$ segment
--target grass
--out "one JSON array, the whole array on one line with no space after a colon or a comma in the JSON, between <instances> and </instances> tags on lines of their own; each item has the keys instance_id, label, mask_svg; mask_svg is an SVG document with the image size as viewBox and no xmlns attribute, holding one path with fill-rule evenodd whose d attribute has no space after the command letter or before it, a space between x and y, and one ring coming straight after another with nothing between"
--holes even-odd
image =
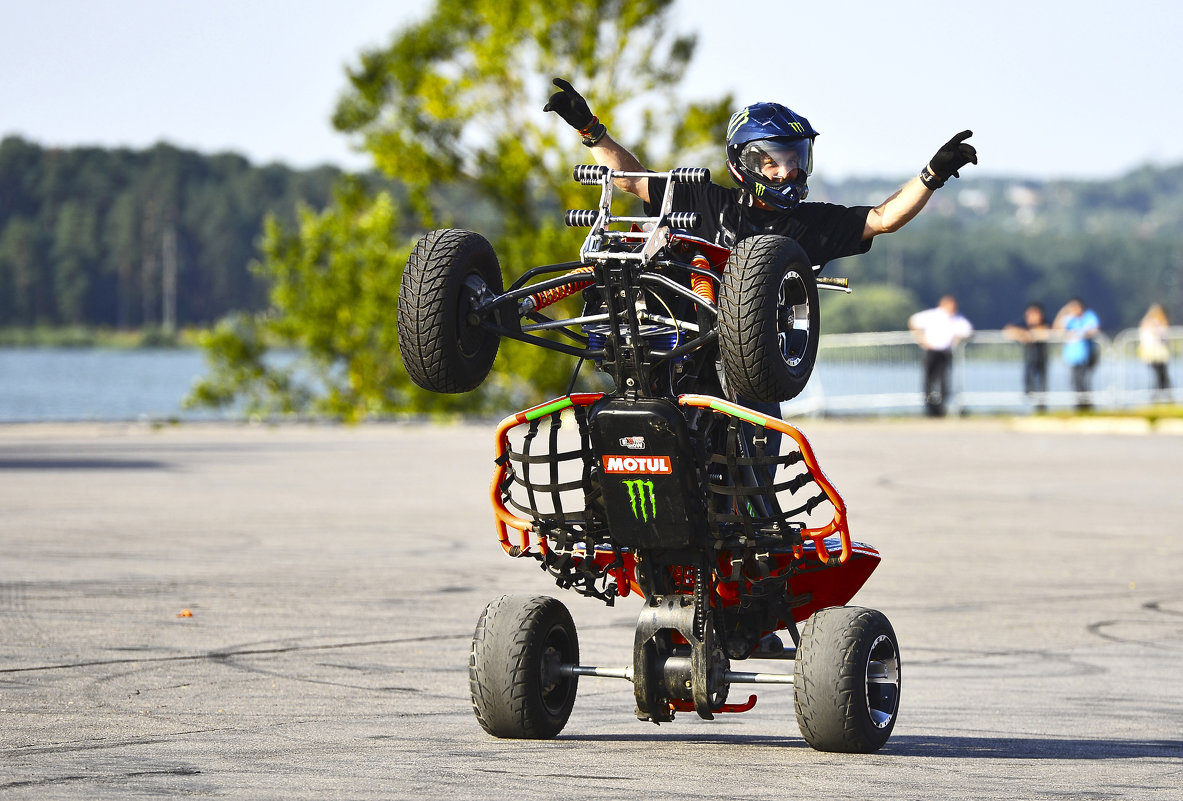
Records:
<instances>
[{"instance_id":1,"label":"grass","mask_svg":"<svg viewBox=\"0 0 1183 801\"><path fill-rule=\"evenodd\" d=\"M1146 419L1152 423L1161 420L1168 420L1183 419L1183 405L1175 404L1164 404L1160 405L1151 405L1121 410L1107 410L1089 413L1091 416L1100 417L1127 418L1134 417Z\"/></svg>"},{"instance_id":2,"label":"grass","mask_svg":"<svg viewBox=\"0 0 1183 801\"><path fill-rule=\"evenodd\" d=\"M52 327L47 325L28 328L14 327L0 328L0 347L87 348L111 348L122 349L176 347L197 347L201 329L184 329L170 333L155 327L128 330L79 326Z\"/></svg>"}]
</instances>

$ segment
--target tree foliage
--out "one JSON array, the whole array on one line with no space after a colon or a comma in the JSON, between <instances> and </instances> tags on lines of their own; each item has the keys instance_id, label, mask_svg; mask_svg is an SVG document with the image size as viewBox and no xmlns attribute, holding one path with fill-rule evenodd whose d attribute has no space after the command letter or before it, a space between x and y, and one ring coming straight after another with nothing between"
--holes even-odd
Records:
<instances>
[{"instance_id":1,"label":"tree foliage","mask_svg":"<svg viewBox=\"0 0 1183 801\"><path fill-rule=\"evenodd\" d=\"M970 177L954 180L934 195L927 208L900 233L878 238L867 255L834 263L825 274L851 276L854 289L852 298L831 297L823 310L823 331L859 330L842 318L856 306L878 300L863 293L864 284L891 284L914 298L912 311L934 304L942 293L953 292L962 310L980 329L997 328L1018 320L1027 301L1040 301L1052 315L1068 299L1076 294L1098 313L1105 329L1112 331L1136 325L1151 302L1162 302L1174 321L1183 319L1183 166L1167 168L1143 168L1111 181L1042 181ZM897 181L859 179L836 184L814 179L811 198L856 206L885 197L899 185ZM885 306L879 330L904 328L907 314L894 317Z\"/></svg>"},{"instance_id":2,"label":"tree foliage","mask_svg":"<svg viewBox=\"0 0 1183 801\"><path fill-rule=\"evenodd\" d=\"M277 165L255 167L233 154L206 156L163 144L141 151L95 148L47 149L14 136L0 141L0 326L84 325L128 328L160 325L165 311L165 241L172 241L176 283L175 305L169 309L178 324L207 324L233 310L259 307L266 298L266 287L246 270L266 212L291 220L299 201L323 206L340 171L330 168L299 172Z\"/></svg>"},{"instance_id":3,"label":"tree foliage","mask_svg":"<svg viewBox=\"0 0 1183 801\"><path fill-rule=\"evenodd\" d=\"M376 167L406 190L406 200L395 209L388 194L347 193L320 214L303 212L296 232L270 222L257 272L272 285L270 309L245 326L241 320L210 338L213 372L196 394L197 401L223 403L240 393L260 407L328 413L354 419L373 414L450 409L503 411L507 403L528 403L562 391L570 379L571 359L504 341L491 381L465 397L427 396L411 388L397 358L394 306L399 276L416 237L435 227L463 227L480 231L492 240L508 281L535 265L571 260L582 237L562 224L562 209L589 205L596 199L569 178L572 165L590 161L575 132L543 109L553 75L568 76L585 94L594 110L611 128L621 124L624 138L675 143L685 153L710 141L717 149L731 101L690 105L676 100L677 88L694 50L694 38L667 35L670 0L464 0L439 0L425 19L395 33L388 46L364 52L348 71L349 84L333 117L334 124L372 154ZM264 346L270 342L294 347L308 354L316 381L296 387L288 373L269 366ZM391 222L380 244L375 220L397 219L416 234L407 237ZM262 349L241 348L226 338L240 335ZM679 154L668 149L659 156L668 159Z\"/></svg>"},{"instance_id":4,"label":"tree foliage","mask_svg":"<svg viewBox=\"0 0 1183 801\"><path fill-rule=\"evenodd\" d=\"M823 334L896 330L905 326L907 319L918 307L918 302L914 294L906 289L892 284L855 282L857 289L849 296L828 291L821 292L820 306Z\"/></svg>"}]
</instances>

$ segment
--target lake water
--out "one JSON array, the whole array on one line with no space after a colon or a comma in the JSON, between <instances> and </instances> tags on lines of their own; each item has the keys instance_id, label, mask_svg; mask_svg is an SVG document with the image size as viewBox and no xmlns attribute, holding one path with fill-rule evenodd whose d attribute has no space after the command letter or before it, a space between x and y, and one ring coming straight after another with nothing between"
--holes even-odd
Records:
<instances>
[{"instance_id":1,"label":"lake water","mask_svg":"<svg viewBox=\"0 0 1183 801\"><path fill-rule=\"evenodd\" d=\"M93 420L98 421L219 419L228 415L206 410L184 410L180 405L194 382L208 371L202 351L194 349L0 348L0 422L64 421Z\"/></svg>"},{"instance_id":2,"label":"lake water","mask_svg":"<svg viewBox=\"0 0 1183 801\"><path fill-rule=\"evenodd\" d=\"M71 421L200 420L235 419L234 410L183 409L181 403L196 381L209 371L202 351L195 349L102 349L0 348L0 422ZM824 407L831 413L916 414L921 412L919 352L909 352L905 360L890 362L840 363L822 357L804 394L784 408L787 414L806 414ZM1021 393L1019 364L1013 361L968 360L954 385L963 390L959 398L975 412L1030 412L1031 406ZM1094 382L1099 406L1118 406L1148 402L1148 375L1143 365L1112 360L1099 369ZM1053 361L1050 372L1051 395L1047 399L1051 407L1069 408L1074 402L1065 366ZM1176 364L1171 367L1176 377L1183 365ZM1122 387L1119 395L1111 387Z\"/></svg>"}]
</instances>

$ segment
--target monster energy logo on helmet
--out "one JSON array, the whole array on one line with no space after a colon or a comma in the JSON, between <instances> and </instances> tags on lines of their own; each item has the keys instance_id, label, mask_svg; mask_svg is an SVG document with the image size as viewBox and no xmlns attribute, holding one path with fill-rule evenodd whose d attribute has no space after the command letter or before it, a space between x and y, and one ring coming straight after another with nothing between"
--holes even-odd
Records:
<instances>
[{"instance_id":1,"label":"monster energy logo on helmet","mask_svg":"<svg viewBox=\"0 0 1183 801\"><path fill-rule=\"evenodd\" d=\"M651 518L656 520L656 502L653 482L649 480L638 480L626 480L622 482L628 490L632 512L636 519L648 522Z\"/></svg>"},{"instance_id":2,"label":"monster energy logo on helmet","mask_svg":"<svg viewBox=\"0 0 1183 801\"><path fill-rule=\"evenodd\" d=\"M744 108L734 114L731 118L728 125L727 135L728 139L734 136L736 132L742 125L748 121L750 114L749 108Z\"/></svg>"}]
</instances>

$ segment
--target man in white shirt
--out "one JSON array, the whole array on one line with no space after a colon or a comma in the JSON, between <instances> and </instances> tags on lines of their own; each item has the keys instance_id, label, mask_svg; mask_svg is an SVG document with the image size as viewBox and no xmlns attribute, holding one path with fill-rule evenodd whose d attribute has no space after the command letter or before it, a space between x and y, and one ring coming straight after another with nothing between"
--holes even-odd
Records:
<instances>
[{"instance_id":1,"label":"man in white shirt","mask_svg":"<svg viewBox=\"0 0 1183 801\"><path fill-rule=\"evenodd\" d=\"M943 416L949 392L949 379L953 348L972 334L972 326L966 318L959 314L956 300L951 294L945 294L936 307L913 314L909 319L909 328L924 351L924 389L926 414L933 417Z\"/></svg>"}]
</instances>

